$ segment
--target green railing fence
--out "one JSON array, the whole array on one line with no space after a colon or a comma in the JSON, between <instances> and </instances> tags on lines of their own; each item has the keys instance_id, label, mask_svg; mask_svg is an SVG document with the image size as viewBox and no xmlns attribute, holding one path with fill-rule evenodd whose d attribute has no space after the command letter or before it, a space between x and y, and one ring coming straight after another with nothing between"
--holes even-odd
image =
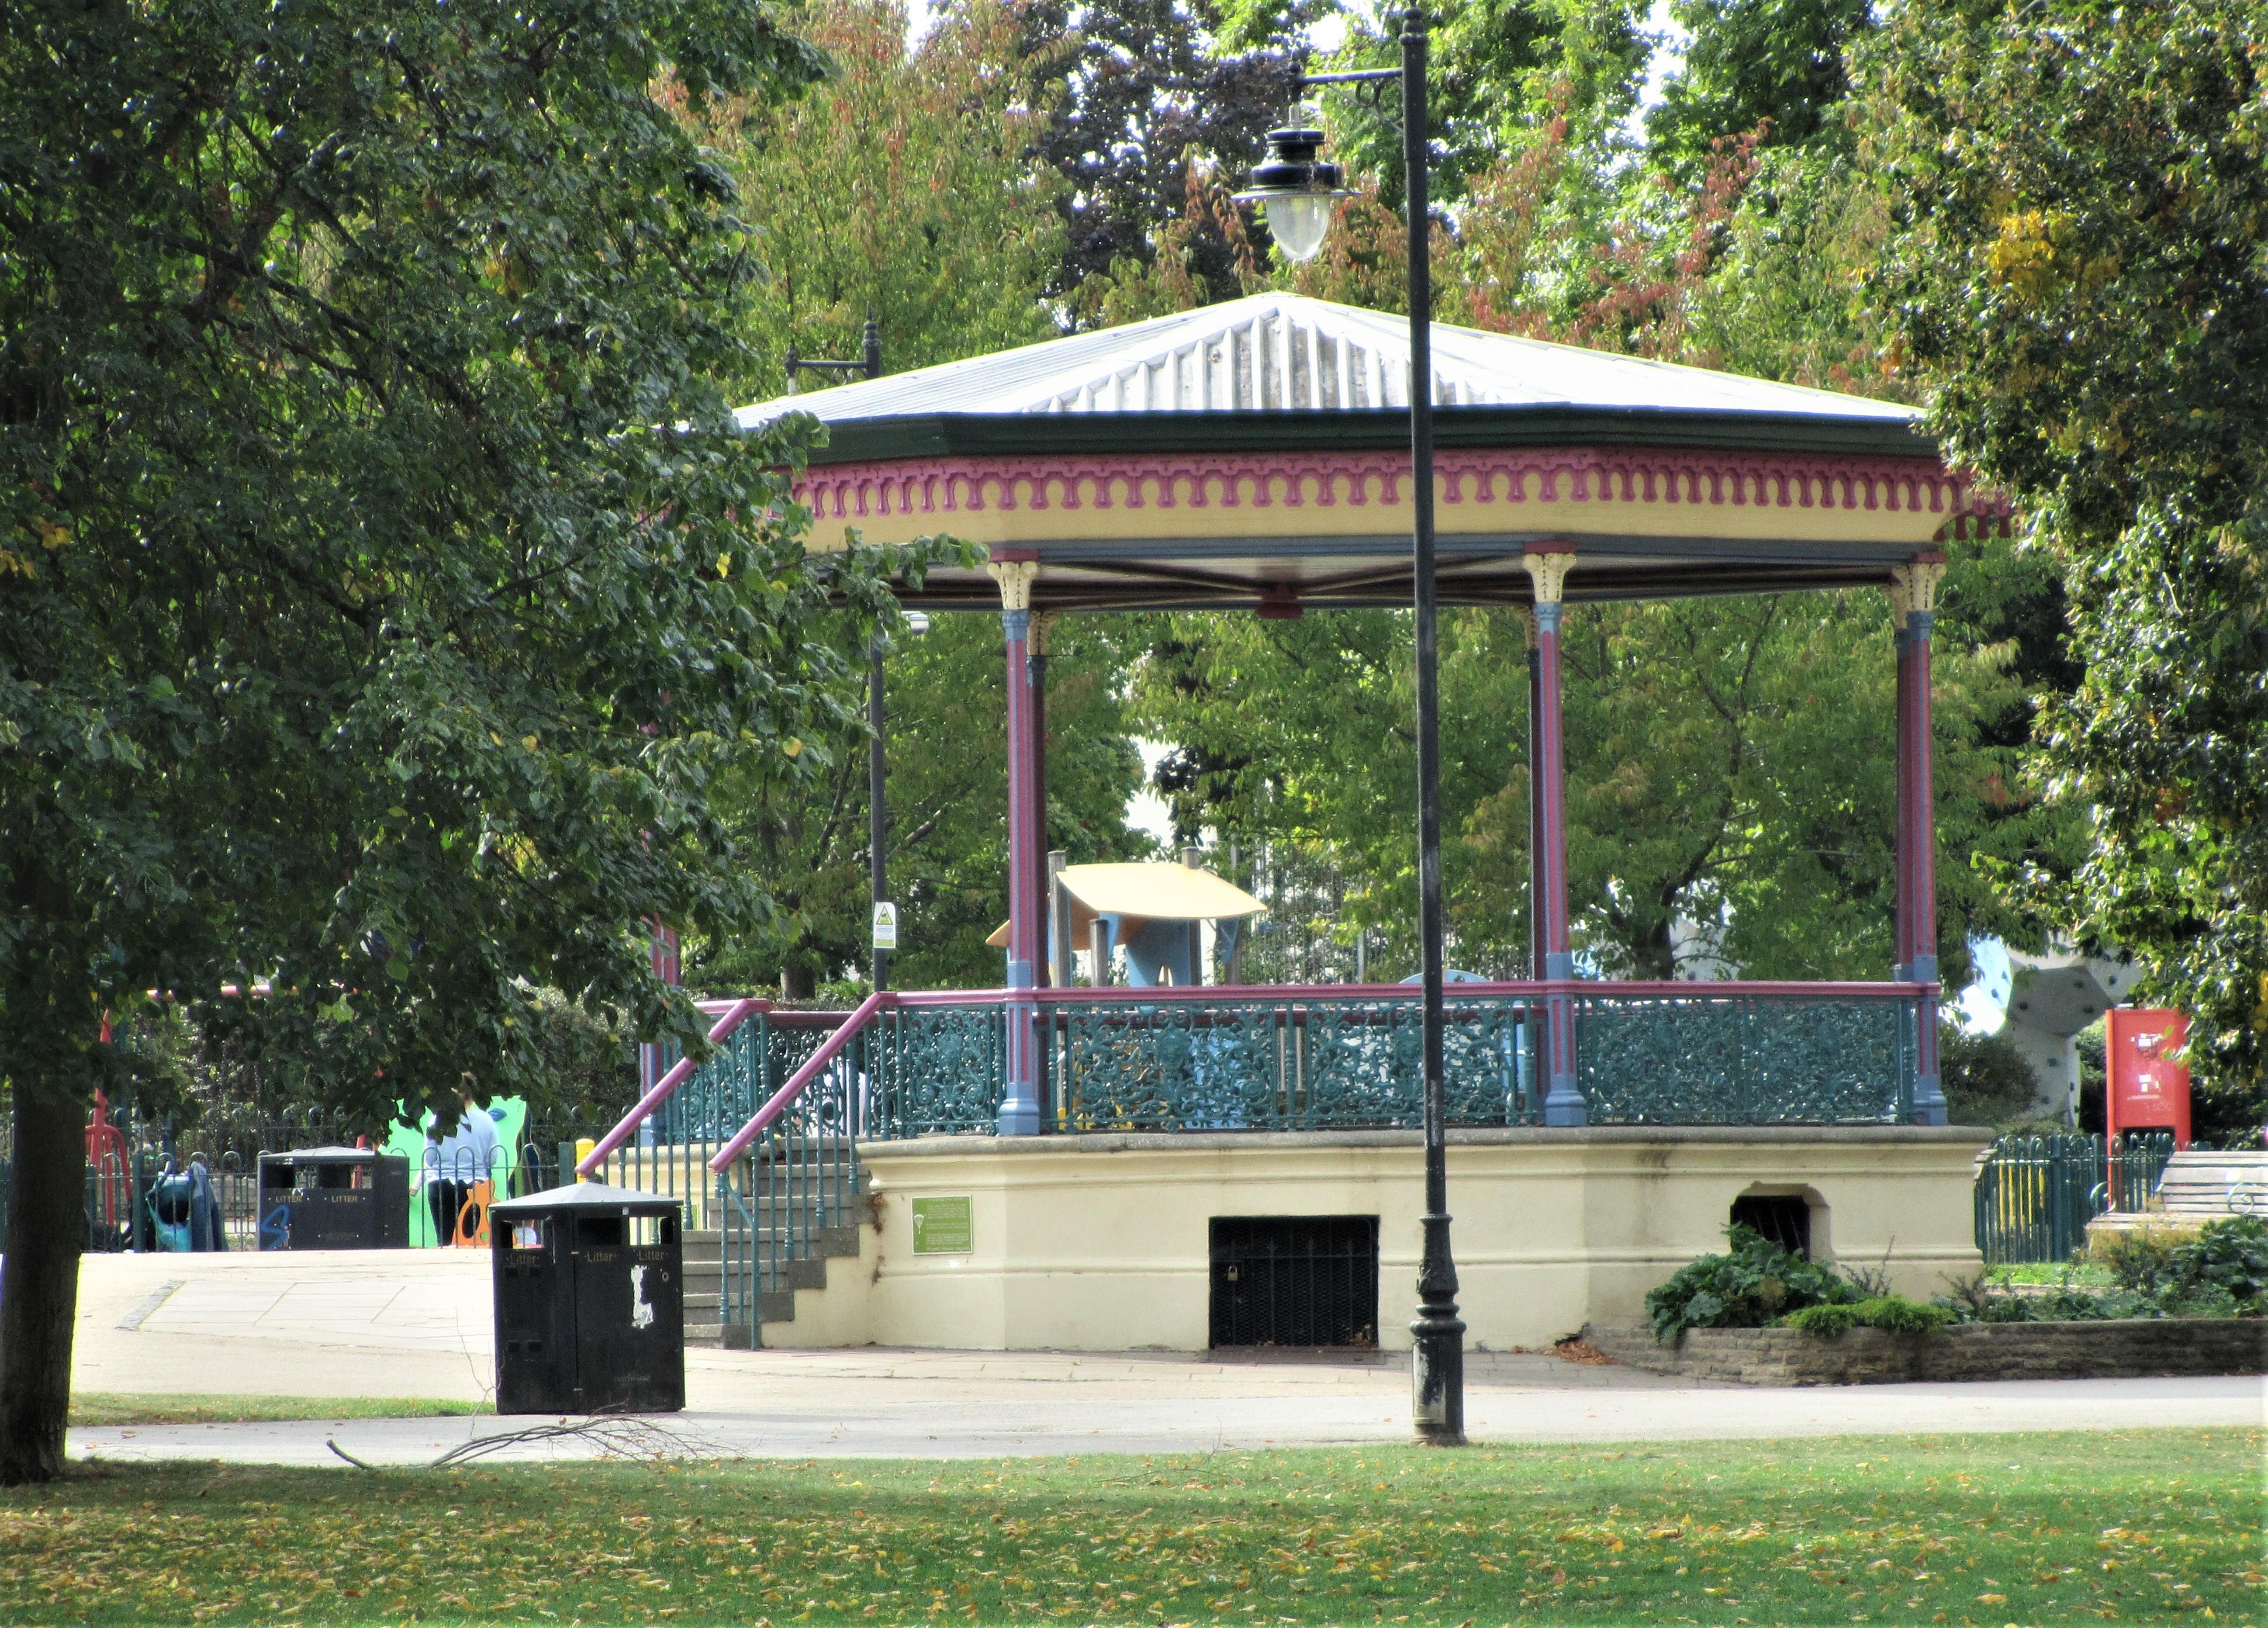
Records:
<instances>
[{"instance_id":1,"label":"green railing fence","mask_svg":"<svg viewBox=\"0 0 2268 1628\"><path fill-rule=\"evenodd\" d=\"M1414 990L1395 988L1064 991L1047 999L1038 1016L1051 1129L1059 1132L1104 1131L1292 1131L1413 1127L1420 1123L1420 999ZM1520 996L1469 995L1459 985L1446 1002L1445 1057L1451 1122L1462 1125L1524 1124L1541 1117L1535 1061L1541 1006Z\"/></svg>"},{"instance_id":2,"label":"green railing fence","mask_svg":"<svg viewBox=\"0 0 2268 1628\"><path fill-rule=\"evenodd\" d=\"M1976 1243L1988 1265L2066 1262L2085 1244L2088 1222L2109 1210L2139 1211L2145 1206L2175 1149L2169 1133L2134 1138L2109 1148L2101 1136L2073 1133L2001 1138L1980 1163L1974 1193Z\"/></svg>"}]
</instances>

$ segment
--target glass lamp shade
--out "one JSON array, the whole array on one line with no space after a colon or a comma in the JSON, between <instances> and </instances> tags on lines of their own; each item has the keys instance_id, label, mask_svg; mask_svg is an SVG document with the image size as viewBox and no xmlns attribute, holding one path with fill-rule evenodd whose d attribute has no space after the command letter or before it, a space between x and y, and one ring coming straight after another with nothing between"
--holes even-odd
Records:
<instances>
[{"instance_id":1,"label":"glass lamp shade","mask_svg":"<svg viewBox=\"0 0 2268 1628\"><path fill-rule=\"evenodd\" d=\"M1278 246L1292 262L1304 262L1313 258L1322 248L1337 198L1330 191L1285 192L1266 198L1264 208L1267 225Z\"/></svg>"}]
</instances>

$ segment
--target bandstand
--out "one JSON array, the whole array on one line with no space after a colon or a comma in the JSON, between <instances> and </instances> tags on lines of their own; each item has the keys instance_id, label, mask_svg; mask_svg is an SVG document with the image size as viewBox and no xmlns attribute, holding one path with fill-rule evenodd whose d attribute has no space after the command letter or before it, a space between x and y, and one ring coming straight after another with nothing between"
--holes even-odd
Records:
<instances>
[{"instance_id":1,"label":"bandstand","mask_svg":"<svg viewBox=\"0 0 2268 1628\"><path fill-rule=\"evenodd\" d=\"M1513 607L1528 626L1535 979L1454 985L1447 1002L1451 1189L1465 1317L1476 1346L1537 1345L1589 1323L1635 1322L1644 1290L1719 1241L1735 1200L1793 1205L1814 1252L1877 1266L1911 1293L1971 1264L1970 1166L1989 1133L1948 1126L1937 1078L1929 679L1933 598L1948 541L2006 519L2000 502L1946 467L1906 408L1739 377L1437 325L1433 342L1439 592L1443 603ZM1403 985L1066 987L1049 976L1044 678L1049 628L1068 615L1197 607L1291 619L1311 608L1406 606L1410 593L1407 332L1398 317L1271 294L745 409L746 424L808 412L828 431L796 489L814 514L813 549L948 536L983 550L983 568L933 568L907 605L999 614L1005 663L1010 910L1002 987L883 993L822 1022L752 999L716 1005L713 1059L671 1070L584 1164L628 1185L685 1186L721 1239L725 1343L1197 1350L1219 1338L1227 1236L1265 1220L1299 1251L1303 1219L1334 1239L1374 1235L1373 1337L1399 1346L1418 1249L1418 991ZM1897 652L1896 960L1878 983L1630 983L1578 977L1567 912L1559 639L1564 618L1585 601L1830 588L1888 591ZM642 1149L640 1130L667 1104L671 1137Z\"/></svg>"}]
</instances>

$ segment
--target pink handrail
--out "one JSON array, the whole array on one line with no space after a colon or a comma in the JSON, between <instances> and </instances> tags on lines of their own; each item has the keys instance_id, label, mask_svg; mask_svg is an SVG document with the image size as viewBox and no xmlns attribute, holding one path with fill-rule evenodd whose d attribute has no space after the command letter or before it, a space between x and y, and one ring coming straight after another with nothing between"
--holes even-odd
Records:
<instances>
[{"instance_id":1,"label":"pink handrail","mask_svg":"<svg viewBox=\"0 0 2268 1628\"><path fill-rule=\"evenodd\" d=\"M1461 982L1444 986L1449 1001L1489 997L1521 997L1622 995L1634 998L1728 998L1745 997L1886 999L1906 998L1938 989L1939 985L1884 982L1705 981L1617 981L1581 979ZM1337 999L1419 998L1420 986L1398 983L1254 985L1050 987L1017 992L1018 997L1044 1006L1063 1004L1171 1004L1174 1002L1258 1000L1309 1001ZM1007 991L969 992L987 1001L1005 1001Z\"/></svg>"},{"instance_id":2,"label":"pink handrail","mask_svg":"<svg viewBox=\"0 0 2268 1628\"><path fill-rule=\"evenodd\" d=\"M725 1145L708 1162L712 1172L721 1173L741 1156L751 1144L778 1118L881 1008L896 1004L895 992L884 991L870 994Z\"/></svg>"},{"instance_id":3,"label":"pink handrail","mask_svg":"<svg viewBox=\"0 0 2268 1628\"><path fill-rule=\"evenodd\" d=\"M893 1005L905 1008L1003 1006L1018 1002L1048 1006L1070 1003L1152 1004L1205 1000L1418 998L1418 984L1391 983L1271 984L1177 986L1044 987L1013 991L1004 988L894 992ZM1622 995L1638 998L1736 998L1745 996L1820 998L1897 999L1940 991L1940 984L1875 981L1615 980L1574 979L1567 980L1496 980L1447 984L1448 998Z\"/></svg>"},{"instance_id":4,"label":"pink handrail","mask_svg":"<svg viewBox=\"0 0 2268 1628\"><path fill-rule=\"evenodd\" d=\"M690 1057L680 1058L612 1129L594 1145L593 1152L577 1165L577 1175L585 1177L594 1175L615 1150L621 1146L646 1118L662 1105L696 1068ZM732 1002L707 1035L711 1045L722 1042L750 1016L769 1007L770 1002L761 998L748 998Z\"/></svg>"}]
</instances>

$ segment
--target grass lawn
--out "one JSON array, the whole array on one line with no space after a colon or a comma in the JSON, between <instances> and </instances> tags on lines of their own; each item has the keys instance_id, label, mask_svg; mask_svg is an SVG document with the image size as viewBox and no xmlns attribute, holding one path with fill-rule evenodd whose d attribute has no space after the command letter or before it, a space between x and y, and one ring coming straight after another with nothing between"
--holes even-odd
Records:
<instances>
[{"instance_id":1,"label":"grass lawn","mask_svg":"<svg viewBox=\"0 0 2268 1628\"><path fill-rule=\"evenodd\" d=\"M2117 1287L2117 1278L2106 1267L2086 1262L2070 1263L2036 1263L2005 1265L1989 1269L1987 1276L1995 1284L2051 1285L2066 1281L2088 1292L2098 1292Z\"/></svg>"},{"instance_id":2,"label":"grass lawn","mask_svg":"<svg viewBox=\"0 0 2268 1628\"><path fill-rule=\"evenodd\" d=\"M526 1621L1354 1624L1564 1622L2035 1624L2188 1617L2257 1627L2264 1616L2262 1431L2211 1430L1425 1451L1410 1448L962 1462L847 1461L475 1468L440 1473L103 1465L55 1488L0 1493L0 1623L302 1623Z\"/></svg>"},{"instance_id":3,"label":"grass lawn","mask_svg":"<svg viewBox=\"0 0 2268 1628\"><path fill-rule=\"evenodd\" d=\"M213 1394L139 1394L74 1391L68 1420L71 1426L144 1425L242 1422L448 1417L493 1413L491 1403L434 1398L364 1397L303 1397Z\"/></svg>"}]
</instances>

